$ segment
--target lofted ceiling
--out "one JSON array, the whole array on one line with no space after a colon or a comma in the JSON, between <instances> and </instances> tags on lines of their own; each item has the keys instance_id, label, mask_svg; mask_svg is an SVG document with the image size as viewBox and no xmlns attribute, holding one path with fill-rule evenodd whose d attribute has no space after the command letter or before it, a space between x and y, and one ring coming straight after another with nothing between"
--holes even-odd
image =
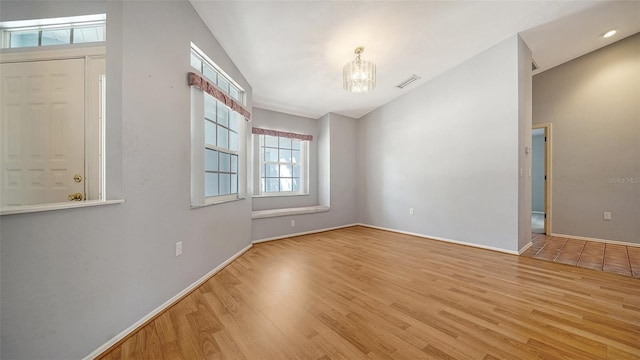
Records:
<instances>
[{"instance_id":1,"label":"lofted ceiling","mask_svg":"<svg viewBox=\"0 0 640 360\"><path fill-rule=\"evenodd\" d=\"M253 106L317 119L330 112L358 118L511 36L519 33L531 49L538 68L534 74L546 70L640 31L640 2L636 1L221 1L189 0L253 88ZM353 51L358 46L364 46L363 58L377 64L377 88L369 93L348 93L342 89L342 66L354 58ZM414 74L422 78L402 90L394 87ZM600 36L613 27L619 32L607 40Z\"/></svg>"}]
</instances>

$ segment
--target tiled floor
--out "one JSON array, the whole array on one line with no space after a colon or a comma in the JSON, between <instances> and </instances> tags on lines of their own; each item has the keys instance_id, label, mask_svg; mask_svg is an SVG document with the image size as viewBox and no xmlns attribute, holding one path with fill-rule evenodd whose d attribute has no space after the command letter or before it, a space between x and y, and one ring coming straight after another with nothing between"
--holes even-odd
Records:
<instances>
[{"instance_id":1,"label":"tiled floor","mask_svg":"<svg viewBox=\"0 0 640 360\"><path fill-rule=\"evenodd\" d=\"M599 270L633 277L640 278L640 247L635 247L620 245L548 236L541 234L532 234L532 239L533 245L521 255L525 256L560 263Z\"/></svg>"}]
</instances>

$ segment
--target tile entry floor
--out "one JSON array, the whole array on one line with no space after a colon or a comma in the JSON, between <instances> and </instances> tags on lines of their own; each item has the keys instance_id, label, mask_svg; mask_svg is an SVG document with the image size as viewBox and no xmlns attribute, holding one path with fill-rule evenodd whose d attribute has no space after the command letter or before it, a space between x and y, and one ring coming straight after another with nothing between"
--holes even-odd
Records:
<instances>
[{"instance_id":1,"label":"tile entry floor","mask_svg":"<svg viewBox=\"0 0 640 360\"><path fill-rule=\"evenodd\" d=\"M587 268L629 276L636 278L640 278L640 247L636 247L605 243L549 236L542 234L533 233L532 240L533 245L522 254L523 256L565 264Z\"/></svg>"}]
</instances>

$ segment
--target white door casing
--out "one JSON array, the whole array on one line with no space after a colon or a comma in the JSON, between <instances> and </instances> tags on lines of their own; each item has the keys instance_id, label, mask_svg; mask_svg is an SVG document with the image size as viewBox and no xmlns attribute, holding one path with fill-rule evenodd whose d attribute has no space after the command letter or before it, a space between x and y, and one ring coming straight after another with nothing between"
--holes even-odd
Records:
<instances>
[{"instance_id":1,"label":"white door casing","mask_svg":"<svg viewBox=\"0 0 640 360\"><path fill-rule=\"evenodd\" d=\"M84 160L85 70L84 59L68 59L64 60L35 61L0 64L1 89L0 108L0 141L2 148L0 186L2 187L0 203L1 207L66 202L69 194L78 193L85 195L84 183ZM74 180L74 175L82 175L82 181L78 182Z\"/></svg>"}]
</instances>

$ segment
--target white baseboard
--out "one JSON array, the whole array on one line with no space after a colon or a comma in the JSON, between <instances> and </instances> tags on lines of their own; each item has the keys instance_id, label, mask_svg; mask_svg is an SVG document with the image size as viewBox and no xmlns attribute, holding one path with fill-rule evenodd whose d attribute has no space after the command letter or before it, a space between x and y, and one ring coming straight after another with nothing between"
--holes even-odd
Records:
<instances>
[{"instance_id":1,"label":"white baseboard","mask_svg":"<svg viewBox=\"0 0 640 360\"><path fill-rule=\"evenodd\" d=\"M251 248L254 244L250 244L235 254L227 260L209 272L180 292L155 309L151 312L123 331L102 345L84 358L83 360L90 360L96 358L130 334L134 332L150 320L170 307L186 295L201 285L214 275Z\"/></svg>"},{"instance_id":2,"label":"white baseboard","mask_svg":"<svg viewBox=\"0 0 640 360\"><path fill-rule=\"evenodd\" d=\"M353 223L354 224L349 224L333 227L314 230L296 233L279 236L257 240L253 240L252 243L255 244L265 242L289 238L299 236L317 233L329 231L344 228L360 225L361 224Z\"/></svg>"},{"instance_id":3,"label":"white baseboard","mask_svg":"<svg viewBox=\"0 0 640 360\"><path fill-rule=\"evenodd\" d=\"M586 237L580 236L560 234L555 233L551 233L550 236L557 237L568 238L573 239L590 241L606 243L629 246L634 247L640 247L640 244L620 241L603 239Z\"/></svg>"},{"instance_id":4,"label":"white baseboard","mask_svg":"<svg viewBox=\"0 0 640 360\"><path fill-rule=\"evenodd\" d=\"M359 223L353 225L358 225L371 228L404 234L429 239L462 245L478 248L500 252L515 255L519 255L519 251L514 251L488 246L478 244L455 240L416 233L399 230L371 225L367 224Z\"/></svg>"},{"instance_id":5,"label":"white baseboard","mask_svg":"<svg viewBox=\"0 0 640 360\"><path fill-rule=\"evenodd\" d=\"M522 248L518 251L518 255L521 255L522 254L527 250L533 245L533 242L530 242L527 244Z\"/></svg>"}]
</instances>

